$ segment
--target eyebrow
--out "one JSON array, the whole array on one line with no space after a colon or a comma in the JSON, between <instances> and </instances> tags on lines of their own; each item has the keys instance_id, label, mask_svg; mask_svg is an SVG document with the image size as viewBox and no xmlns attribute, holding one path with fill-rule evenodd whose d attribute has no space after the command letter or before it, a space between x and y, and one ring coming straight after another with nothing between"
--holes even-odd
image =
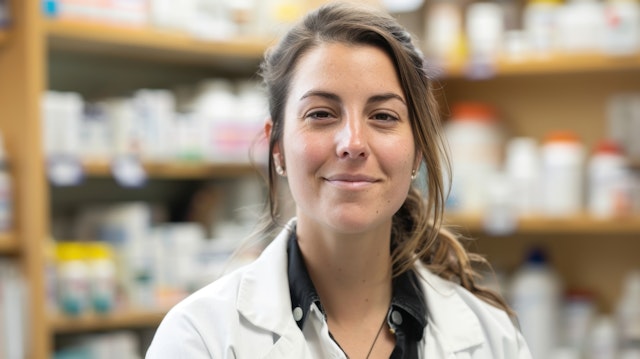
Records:
<instances>
[{"instance_id":1,"label":"eyebrow","mask_svg":"<svg viewBox=\"0 0 640 359\"><path fill-rule=\"evenodd\" d=\"M337 94L326 91L318 90L312 90L303 94L300 100L310 97L318 96L334 102L341 102L340 98ZM367 101L368 104L373 103L377 103L382 102L393 99L396 99L406 105L406 104L403 98L397 94L389 92L388 93L377 94L370 97Z\"/></svg>"}]
</instances>

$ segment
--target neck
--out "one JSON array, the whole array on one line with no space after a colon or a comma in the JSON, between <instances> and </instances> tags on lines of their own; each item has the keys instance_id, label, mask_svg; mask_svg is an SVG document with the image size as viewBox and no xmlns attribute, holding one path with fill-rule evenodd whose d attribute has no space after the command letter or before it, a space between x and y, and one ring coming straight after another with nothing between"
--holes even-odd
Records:
<instances>
[{"instance_id":1,"label":"neck","mask_svg":"<svg viewBox=\"0 0 640 359\"><path fill-rule=\"evenodd\" d=\"M336 325L351 326L362 323L363 318L381 318L389 308L391 297L391 288L390 223L382 228L377 228L366 233L350 234L343 234L309 225L303 221L299 221L297 227L298 242L308 270L328 317Z\"/></svg>"}]
</instances>

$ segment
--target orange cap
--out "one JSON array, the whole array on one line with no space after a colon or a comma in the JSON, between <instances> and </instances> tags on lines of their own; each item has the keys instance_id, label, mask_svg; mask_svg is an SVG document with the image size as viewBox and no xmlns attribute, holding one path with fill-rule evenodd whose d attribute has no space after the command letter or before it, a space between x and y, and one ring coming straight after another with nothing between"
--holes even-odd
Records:
<instances>
[{"instance_id":1,"label":"orange cap","mask_svg":"<svg viewBox=\"0 0 640 359\"><path fill-rule=\"evenodd\" d=\"M545 142L572 142L570 143L580 142L580 138L575 132L567 130L559 130L553 131L548 133L545 139Z\"/></svg>"},{"instance_id":2,"label":"orange cap","mask_svg":"<svg viewBox=\"0 0 640 359\"><path fill-rule=\"evenodd\" d=\"M491 122L497 120L497 112L496 108L488 104L480 102L459 102L454 104L452 108L452 120L468 120L487 121Z\"/></svg>"},{"instance_id":3,"label":"orange cap","mask_svg":"<svg viewBox=\"0 0 640 359\"><path fill-rule=\"evenodd\" d=\"M616 141L608 139L601 139L596 145L594 149L595 154L596 153L621 154L624 152L622 148Z\"/></svg>"}]
</instances>

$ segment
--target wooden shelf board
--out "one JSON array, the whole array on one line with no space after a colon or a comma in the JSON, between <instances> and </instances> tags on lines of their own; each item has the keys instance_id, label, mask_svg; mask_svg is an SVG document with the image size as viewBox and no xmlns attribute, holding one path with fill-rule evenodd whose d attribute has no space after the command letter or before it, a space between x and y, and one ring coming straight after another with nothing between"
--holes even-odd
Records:
<instances>
[{"instance_id":1,"label":"wooden shelf board","mask_svg":"<svg viewBox=\"0 0 640 359\"><path fill-rule=\"evenodd\" d=\"M11 254L19 252L19 244L16 238L13 234L0 234L0 254Z\"/></svg>"},{"instance_id":2,"label":"wooden shelf board","mask_svg":"<svg viewBox=\"0 0 640 359\"><path fill-rule=\"evenodd\" d=\"M50 319L50 328L55 334L76 333L89 331L112 330L117 329L154 327L160 324L167 311L131 311L129 312L118 312L104 315L88 314L77 317L72 317L59 314L52 315Z\"/></svg>"},{"instance_id":3,"label":"wooden shelf board","mask_svg":"<svg viewBox=\"0 0 640 359\"><path fill-rule=\"evenodd\" d=\"M172 163L154 163L146 162L143 166L148 176L152 178L173 179L205 179L237 177L238 176L256 174L257 170L250 164L236 163L203 164L197 163L182 163L178 162ZM88 161L83 163L85 174L90 177L108 177L112 176L111 165L108 161Z\"/></svg>"},{"instance_id":4,"label":"wooden shelf board","mask_svg":"<svg viewBox=\"0 0 640 359\"><path fill-rule=\"evenodd\" d=\"M239 66L243 64L256 65L266 49L272 43L272 39L252 38L240 38L229 40L212 41L200 40L175 31L166 31L147 27L141 28L75 21L63 20L45 20L45 30L50 47L54 49L68 50L86 53L100 53L109 54L121 57L140 57L146 60L172 62L199 63L217 67L222 64Z\"/></svg>"},{"instance_id":5,"label":"wooden shelf board","mask_svg":"<svg viewBox=\"0 0 640 359\"><path fill-rule=\"evenodd\" d=\"M585 215L580 215L575 217L563 218L553 218L543 217L520 219L516 230L514 234L545 234L549 233L564 234L600 234L623 235L636 235L640 234L640 216L623 217L610 219L598 219ZM485 228L481 216L461 216L447 214L445 218L446 223L455 229L458 228L476 233L486 233Z\"/></svg>"},{"instance_id":6,"label":"wooden shelf board","mask_svg":"<svg viewBox=\"0 0 640 359\"><path fill-rule=\"evenodd\" d=\"M601 72L631 70L640 70L640 54L621 56L612 56L594 53L595 54L558 54L541 57L533 57L519 60L511 59L499 59L491 70L494 72L493 76L519 75L532 75L561 74L585 72ZM442 70L445 78L461 78L468 77L469 63L464 61L459 61L443 66Z\"/></svg>"},{"instance_id":7,"label":"wooden shelf board","mask_svg":"<svg viewBox=\"0 0 640 359\"><path fill-rule=\"evenodd\" d=\"M0 29L0 46L2 46L7 40L9 36L8 33L8 31L4 29Z\"/></svg>"}]
</instances>

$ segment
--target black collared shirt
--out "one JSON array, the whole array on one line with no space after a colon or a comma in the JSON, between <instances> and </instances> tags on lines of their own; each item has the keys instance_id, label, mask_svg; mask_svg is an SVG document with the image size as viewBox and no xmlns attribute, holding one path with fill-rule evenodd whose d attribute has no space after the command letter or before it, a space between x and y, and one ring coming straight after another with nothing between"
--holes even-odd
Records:
<instances>
[{"instance_id":1,"label":"black collared shirt","mask_svg":"<svg viewBox=\"0 0 640 359\"><path fill-rule=\"evenodd\" d=\"M415 273L408 271L395 278L392 284L393 289L391 303L387 317L387 323L394 332L395 338L395 347L389 359L418 359L418 344L423 336L426 325L426 306L423 293L417 280ZM297 324L301 330L308 316L311 306L315 303L320 310L324 313L319 296L311 280L298 245L295 231L293 231L288 245L288 275L292 308L294 319L298 319Z\"/></svg>"}]
</instances>

